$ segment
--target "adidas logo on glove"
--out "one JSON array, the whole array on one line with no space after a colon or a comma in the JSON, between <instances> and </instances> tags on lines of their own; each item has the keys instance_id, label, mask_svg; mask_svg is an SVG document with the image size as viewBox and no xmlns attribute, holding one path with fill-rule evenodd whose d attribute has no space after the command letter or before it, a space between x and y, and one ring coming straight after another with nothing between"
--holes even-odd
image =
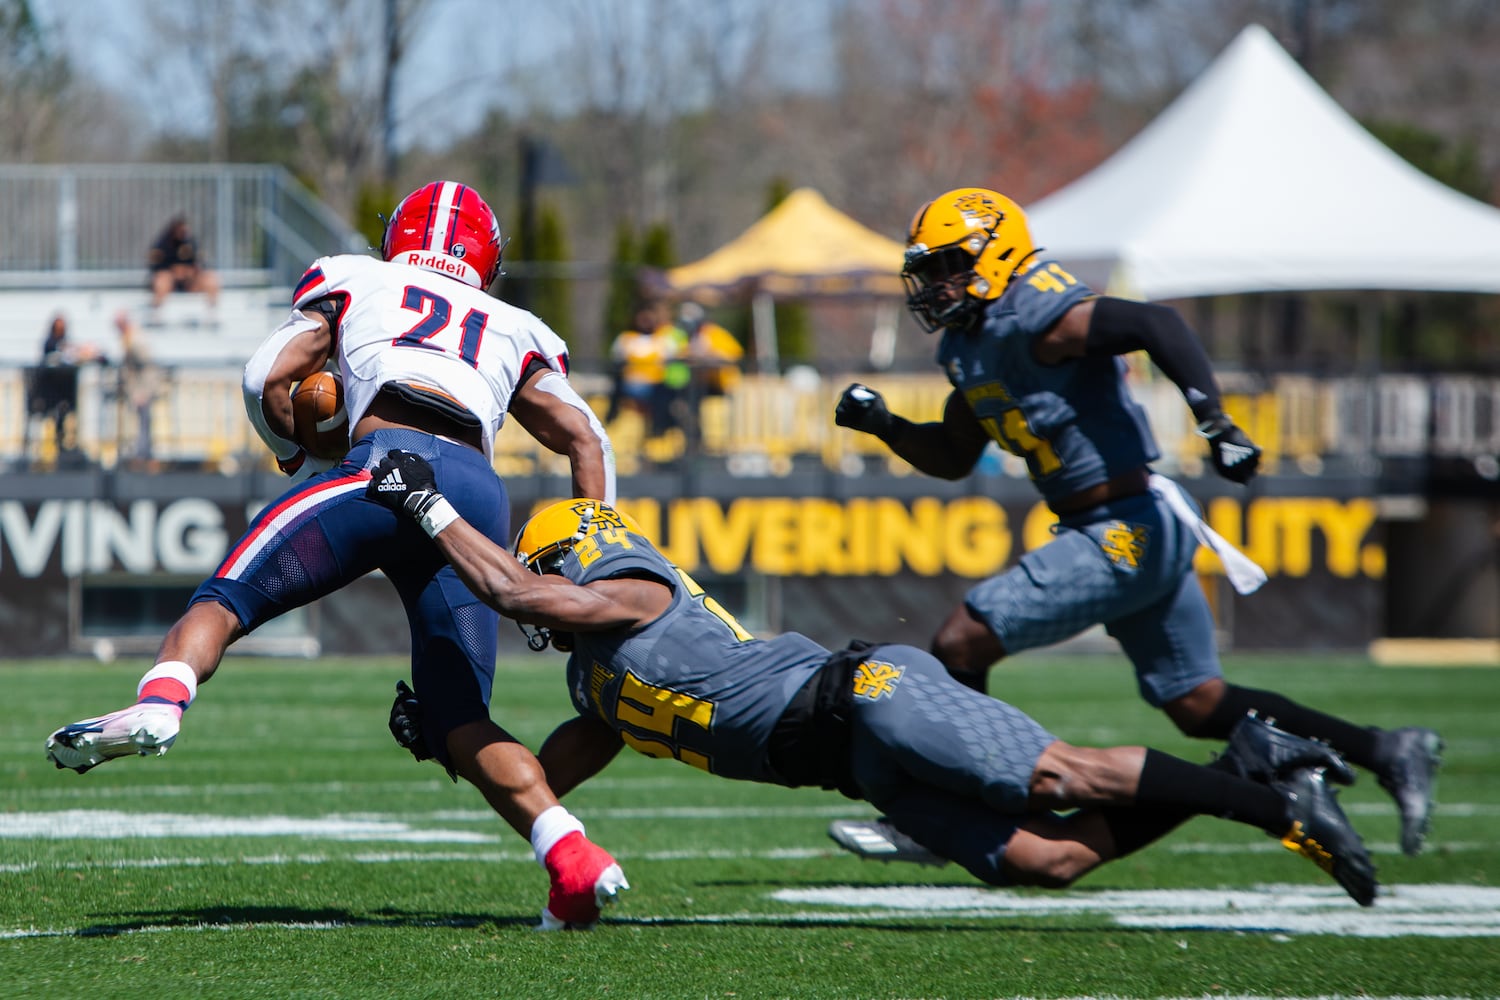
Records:
<instances>
[{"instance_id":1,"label":"adidas logo on glove","mask_svg":"<svg viewBox=\"0 0 1500 1000\"><path fill-rule=\"evenodd\" d=\"M1223 463L1228 466L1235 466L1248 459L1254 457L1255 449L1239 445L1225 443L1220 445L1220 452Z\"/></svg>"},{"instance_id":2,"label":"adidas logo on glove","mask_svg":"<svg viewBox=\"0 0 1500 1000\"><path fill-rule=\"evenodd\" d=\"M384 492L405 491L407 486L401 474L399 469L395 469L387 476L382 479L376 488L378 492Z\"/></svg>"}]
</instances>

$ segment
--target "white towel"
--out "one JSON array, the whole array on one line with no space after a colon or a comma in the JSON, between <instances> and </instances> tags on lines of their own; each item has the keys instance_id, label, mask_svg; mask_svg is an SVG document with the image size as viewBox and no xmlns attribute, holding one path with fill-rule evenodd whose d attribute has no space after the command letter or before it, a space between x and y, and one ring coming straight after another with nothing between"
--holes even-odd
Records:
<instances>
[{"instance_id":1,"label":"white towel","mask_svg":"<svg viewBox=\"0 0 1500 1000\"><path fill-rule=\"evenodd\" d=\"M1153 473L1150 477L1150 489L1165 500L1175 515L1190 528L1201 543L1211 549L1220 558L1227 576L1235 590L1243 596L1252 593L1268 580L1265 571L1215 531L1198 516L1181 486L1167 477Z\"/></svg>"}]
</instances>

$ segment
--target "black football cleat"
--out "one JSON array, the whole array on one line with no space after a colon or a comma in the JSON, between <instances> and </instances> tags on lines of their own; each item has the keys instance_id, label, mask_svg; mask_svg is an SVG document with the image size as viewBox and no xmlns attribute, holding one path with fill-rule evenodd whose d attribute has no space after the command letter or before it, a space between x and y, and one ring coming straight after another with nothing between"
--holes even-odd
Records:
<instances>
[{"instance_id":1,"label":"black football cleat","mask_svg":"<svg viewBox=\"0 0 1500 1000\"><path fill-rule=\"evenodd\" d=\"M1368 907L1374 904L1378 888L1375 867L1359 836L1338 804L1334 790L1328 786L1320 770L1314 768L1296 771L1289 777L1272 782L1272 787L1282 795L1287 804L1290 827L1280 839L1284 847L1309 859L1334 878L1359 905Z\"/></svg>"},{"instance_id":2,"label":"black football cleat","mask_svg":"<svg viewBox=\"0 0 1500 1000\"><path fill-rule=\"evenodd\" d=\"M1400 815L1400 840L1403 853L1412 857L1421 851L1430 823L1437 772L1441 764L1442 739L1430 728L1408 727L1381 733L1381 749L1385 765L1377 770L1379 784L1395 799Z\"/></svg>"},{"instance_id":3,"label":"black football cleat","mask_svg":"<svg viewBox=\"0 0 1500 1000\"><path fill-rule=\"evenodd\" d=\"M1312 768L1323 769L1325 780L1342 785L1351 785L1355 779L1354 772L1341 756L1327 744L1290 733L1275 727L1273 722L1259 717L1252 712L1241 719L1230 733L1228 745L1221 759L1242 777L1264 784L1291 777L1298 770Z\"/></svg>"}]
</instances>

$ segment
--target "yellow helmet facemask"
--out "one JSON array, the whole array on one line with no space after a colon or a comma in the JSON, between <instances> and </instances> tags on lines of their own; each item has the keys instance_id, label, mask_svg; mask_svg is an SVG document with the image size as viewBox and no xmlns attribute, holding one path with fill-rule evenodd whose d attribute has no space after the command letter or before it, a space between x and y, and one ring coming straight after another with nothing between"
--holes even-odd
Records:
<instances>
[{"instance_id":1,"label":"yellow helmet facemask","mask_svg":"<svg viewBox=\"0 0 1500 1000\"><path fill-rule=\"evenodd\" d=\"M926 333L945 327L965 327L978 318L986 303L1000 297L1016 272L1023 271L1036 251L1023 210L1008 197L984 188L961 188L944 193L919 209L910 225L902 277L907 289L907 305Z\"/></svg>"},{"instance_id":2,"label":"yellow helmet facemask","mask_svg":"<svg viewBox=\"0 0 1500 1000\"><path fill-rule=\"evenodd\" d=\"M621 528L641 535L641 530L634 520L601 501L584 498L574 498L549 505L531 517L519 530L512 552L530 569L539 574L558 573L567 554L588 535L607 528ZM540 651L549 644L565 653L573 648L571 634L554 632L542 626L518 623L530 648Z\"/></svg>"}]
</instances>

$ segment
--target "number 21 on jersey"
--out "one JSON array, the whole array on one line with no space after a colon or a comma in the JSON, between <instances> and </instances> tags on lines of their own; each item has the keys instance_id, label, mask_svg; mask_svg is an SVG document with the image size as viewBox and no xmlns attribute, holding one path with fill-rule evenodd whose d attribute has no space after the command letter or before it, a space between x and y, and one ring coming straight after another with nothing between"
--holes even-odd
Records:
<instances>
[{"instance_id":1,"label":"number 21 on jersey","mask_svg":"<svg viewBox=\"0 0 1500 1000\"><path fill-rule=\"evenodd\" d=\"M452 343L454 338L450 334L452 306L449 300L426 289L408 285L403 292L402 308L420 314L421 318L411 327L393 341L393 346L433 350L456 354L471 367L478 368L478 356L490 315L477 309L469 309L458 327L460 332L457 345Z\"/></svg>"}]
</instances>

